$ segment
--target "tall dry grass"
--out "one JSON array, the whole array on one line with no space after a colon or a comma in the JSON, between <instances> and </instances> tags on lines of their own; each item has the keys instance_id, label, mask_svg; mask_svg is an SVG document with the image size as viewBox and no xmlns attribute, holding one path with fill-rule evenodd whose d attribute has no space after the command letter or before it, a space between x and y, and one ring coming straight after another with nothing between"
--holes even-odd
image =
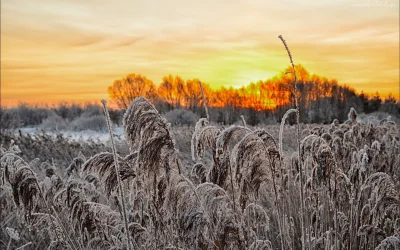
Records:
<instances>
[{"instance_id":1,"label":"tall dry grass","mask_svg":"<svg viewBox=\"0 0 400 250\"><path fill-rule=\"evenodd\" d=\"M116 155L119 169L115 169L116 160L113 153L102 152L88 159L81 154L71 161L69 168L61 175L58 166L36 160L29 162L23 160L18 145L12 144L7 148L1 147L0 192L1 248L15 249L22 246L27 249L128 249L130 244L133 249L398 249L400 232L400 149L399 126L386 119L377 125L358 122L356 110L350 110L348 120L341 124L336 120L329 126L306 127L301 131L300 151L290 155L284 151L282 136L288 130L283 119L277 139L265 129L236 125L225 128L216 127L205 118L199 119L192 136L193 165L184 165L169 126L147 99L138 98L129 107L124 117L125 136L130 152L127 156ZM123 217L125 209L127 226Z\"/></svg>"}]
</instances>

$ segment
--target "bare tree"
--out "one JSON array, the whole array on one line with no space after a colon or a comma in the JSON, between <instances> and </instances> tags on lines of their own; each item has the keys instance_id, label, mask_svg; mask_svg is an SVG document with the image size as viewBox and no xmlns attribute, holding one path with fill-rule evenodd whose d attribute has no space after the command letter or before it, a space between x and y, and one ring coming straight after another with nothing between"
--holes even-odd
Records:
<instances>
[{"instance_id":1,"label":"bare tree","mask_svg":"<svg viewBox=\"0 0 400 250\"><path fill-rule=\"evenodd\" d=\"M141 75L130 74L126 77L119 80L115 80L112 86L108 86L108 92L111 98L117 102L117 104L120 108L127 109L131 102L136 98L140 96L143 96L151 100L154 100L156 96L156 89L154 84L152 81Z\"/></svg>"}]
</instances>

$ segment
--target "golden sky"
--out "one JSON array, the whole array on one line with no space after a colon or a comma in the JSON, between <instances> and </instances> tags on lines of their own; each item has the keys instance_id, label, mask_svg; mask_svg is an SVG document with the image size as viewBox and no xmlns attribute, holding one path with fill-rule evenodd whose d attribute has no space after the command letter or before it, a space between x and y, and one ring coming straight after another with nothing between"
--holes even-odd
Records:
<instances>
[{"instance_id":1,"label":"golden sky","mask_svg":"<svg viewBox=\"0 0 400 250\"><path fill-rule=\"evenodd\" d=\"M107 88L115 79L119 79L131 73L143 74L158 84L166 74L179 75L185 79L198 78L214 87L246 85L252 81L263 80L273 77L289 65L289 60L278 35L283 35L291 50L295 63L300 63L312 73L337 79L339 83L350 85L358 91L373 92L377 91L384 96L390 92L399 99L399 0L242 0L203 0L199 1L177 0L34 0L1 0L1 104L9 106L19 102L40 103L98 101L103 98L108 98Z\"/></svg>"}]
</instances>

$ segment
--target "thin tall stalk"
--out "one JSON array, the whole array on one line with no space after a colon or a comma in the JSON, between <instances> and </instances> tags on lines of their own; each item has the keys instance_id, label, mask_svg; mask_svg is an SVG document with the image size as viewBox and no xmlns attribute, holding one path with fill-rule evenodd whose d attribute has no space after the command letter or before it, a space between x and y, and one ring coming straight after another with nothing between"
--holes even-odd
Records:
<instances>
[{"instance_id":1,"label":"thin tall stalk","mask_svg":"<svg viewBox=\"0 0 400 250\"><path fill-rule=\"evenodd\" d=\"M245 119L243 115L240 116L240 117L242 121L243 125L243 127L247 128L247 125Z\"/></svg>"},{"instance_id":2,"label":"thin tall stalk","mask_svg":"<svg viewBox=\"0 0 400 250\"><path fill-rule=\"evenodd\" d=\"M57 240L60 241L60 239L58 236L55 224L51 215L52 211L54 214L54 218L57 222L68 240L71 248L74 249L82 249L75 237L72 239L69 235L60 218L59 219L59 215L52 205L51 207L47 202L39 184L37 180L38 179L35 179L35 183L39 191L39 196L42 200L43 204L45 205L48 210L48 216L56 236ZM33 174L34 174L33 170L29 169L32 173Z\"/></svg>"},{"instance_id":3,"label":"thin tall stalk","mask_svg":"<svg viewBox=\"0 0 400 250\"><path fill-rule=\"evenodd\" d=\"M210 123L210 119L208 109L206 100L204 92L201 81L199 81L199 85L201 90L203 102L206 114L207 119Z\"/></svg>"},{"instance_id":4,"label":"thin tall stalk","mask_svg":"<svg viewBox=\"0 0 400 250\"><path fill-rule=\"evenodd\" d=\"M131 250L131 247L129 233L129 229L126 211L125 200L125 196L123 190L119 167L117 154L113 136L109 114L107 107L107 101L103 99L101 101L104 107L104 111L106 118L108 128L111 142L115 165L115 169L118 183L119 187L120 198L121 200L123 217L125 225L125 228L127 240L127 244L128 250Z\"/></svg>"},{"instance_id":5,"label":"thin tall stalk","mask_svg":"<svg viewBox=\"0 0 400 250\"><path fill-rule=\"evenodd\" d=\"M276 186L275 177L275 171L273 165L275 165L275 161L273 160L271 163L271 155L272 154L268 153L270 155L268 156L269 166L271 171L273 183L274 192L275 196L275 205L277 209L278 221L278 226L280 237L281 249L284 249L283 238L283 232L282 228L283 224L283 214L282 217L282 222L281 219L281 215L280 211L279 200ZM268 149L266 149L267 153L268 151Z\"/></svg>"},{"instance_id":6,"label":"thin tall stalk","mask_svg":"<svg viewBox=\"0 0 400 250\"><path fill-rule=\"evenodd\" d=\"M229 164L230 180L232 192L233 206L234 213L236 214L235 198L235 191L233 181L233 177L231 164Z\"/></svg>"},{"instance_id":7,"label":"thin tall stalk","mask_svg":"<svg viewBox=\"0 0 400 250\"><path fill-rule=\"evenodd\" d=\"M16 250L21 250L28 246L32 244L32 242L29 242L17 248Z\"/></svg>"},{"instance_id":8,"label":"thin tall stalk","mask_svg":"<svg viewBox=\"0 0 400 250\"><path fill-rule=\"evenodd\" d=\"M299 119L300 121L299 112L298 97L297 80L295 67L293 62L291 53L286 42L283 38L281 34L278 37L282 42L284 45L290 59L291 64L293 69L294 80L295 94L295 104L297 112L296 112L297 134L297 140L299 156L299 161L300 183L300 190L301 208L300 206L301 212L300 218L301 226L301 232L302 250L306 249L305 248L305 238L304 211L304 207L303 186L303 172L301 159L300 142L300 128Z\"/></svg>"}]
</instances>

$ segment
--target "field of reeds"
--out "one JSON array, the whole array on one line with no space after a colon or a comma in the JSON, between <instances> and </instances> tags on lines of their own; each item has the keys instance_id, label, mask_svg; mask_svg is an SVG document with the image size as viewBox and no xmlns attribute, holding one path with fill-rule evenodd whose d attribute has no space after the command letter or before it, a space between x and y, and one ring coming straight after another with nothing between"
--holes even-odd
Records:
<instances>
[{"instance_id":1,"label":"field of reeds","mask_svg":"<svg viewBox=\"0 0 400 250\"><path fill-rule=\"evenodd\" d=\"M296 131L290 126L285 126L286 118L295 114L297 110L289 110L284 116L280 127L248 127L244 118L242 124L225 127L214 125L206 118L201 118L194 128L172 128L147 99L141 97L134 100L123 117L124 137L114 139L109 144L90 141L70 142L61 135L53 136L45 134L30 135L5 133L1 136L0 200L0 249L240 249L400 249L400 127L389 119L377 121L371 117L365 122L358 120L356 110L351 109L347 121L341 124L336 120L330 125L299 127L300 137L297 146Z\"/></svg>"}]
</instances>

